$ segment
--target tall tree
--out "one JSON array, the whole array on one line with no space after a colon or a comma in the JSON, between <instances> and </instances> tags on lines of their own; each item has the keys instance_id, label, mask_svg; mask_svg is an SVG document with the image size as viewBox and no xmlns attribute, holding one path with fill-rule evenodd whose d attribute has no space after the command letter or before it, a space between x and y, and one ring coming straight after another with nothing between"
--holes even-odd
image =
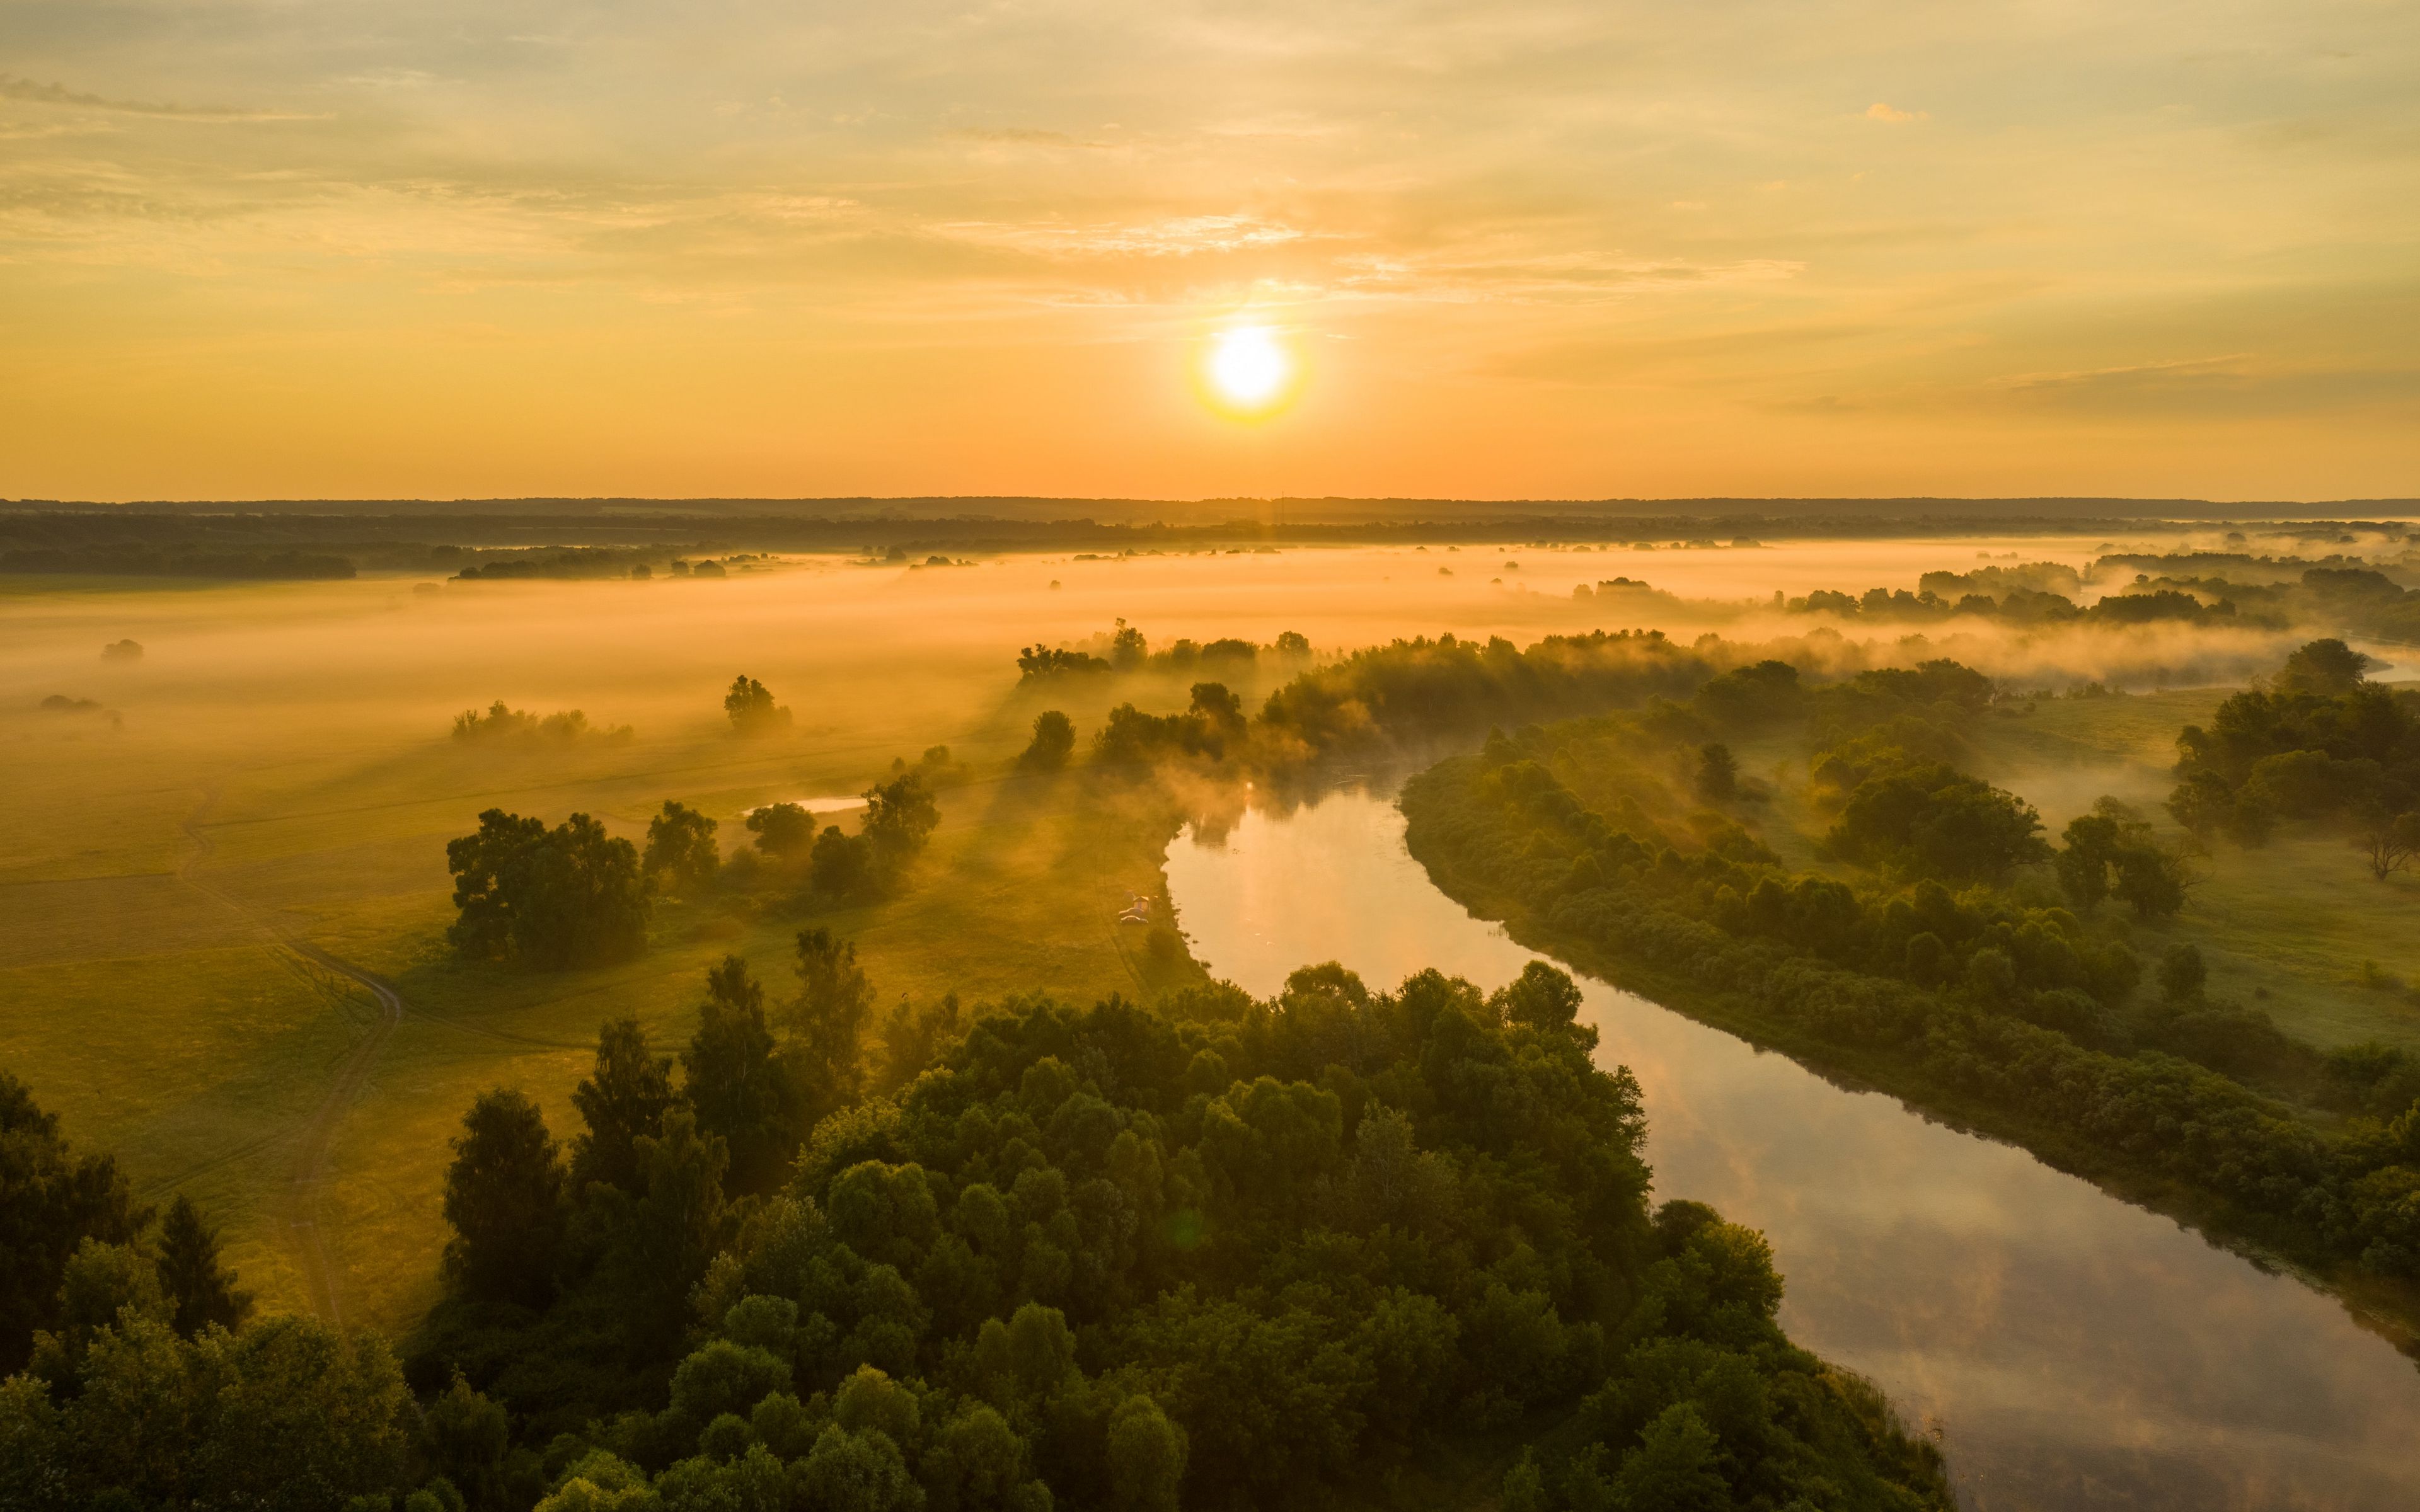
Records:
<instances>
[{"instance_id":1,"label":"tall tree","mask_svg":"<svg viewBox=\"0 0 2420 1512\"><path fill-rule=\"evenodd\" d=\"M445 1277L462 1295L543 1306L551 1294L554 1265L562 1231L564 1170L556 1146L535 1102L517 1090L498 1088L480 1095L463 1119L464 1132L452 1142L457 1155L445 1178L443 1214L457 1234L445 1248L442 1264Z\"/></svg>"},{"instance_id":2,"label":"tall tree","mask_svg":"<svg viewBox=\"0 0 2420 1512\"><path fill-rule=\"evenodd\" d=\"M222 1266L216 1230L208 1225L191 1199L180 1193L169 1207L161 1230L157 1265L162 1289L172 1311L172 1325L180 1335L190 1338L212 1324L231 1331L241 1326L254 1310L253 1293L237 1288L235 1273Z\"/></svg>"},{"instance_id":3,"label":"tall tree","mask_svg":"<svg viewBox=\"0 0 2420 1512\"><path fill-rule=\"evenodd\" d=\"M812 1115L817 1119L857 1101L863 1089L862 1041L874 1008L874 989L858 960L854 944L820 928L800 932L797 938L798 966L802 991L784 1017L797 1039L793 1054Z\"/></svg>"},{"instance_id":4,"label":"tall tree","mask_svg":"<svg viewBox=\"0 0 2420 1512\"><path fill-rule=\"evenodd\" d=\"M634 1342L659 1348L676 1340L686 1320L691 1292L728 1237L723 1182L728 1150L722 1139L702 1132L692 1109L676 1106L666 1114L662 1134L637 1141L643 1193L621 1206L617 1241L608 1267L633 1306L628 1322Z\"/></svg>"},{"instance_id":5,"label":"tall tree","mask_svg":"<svg viewBox=\"0 0 2420 1512\"><path fill-rule=\"evenodd\" d=\"M742 673L735 678L723 701L723 707L735 733L743 735L766 734L788 727L791 721L790 709L776 703L773 696L763 684Z\"/></svg>"},{"instance_id":6,"label":"tall tree","mask_svg":"<svg viewBox=\"0 0 2420 1512\"><path fill-rule=\"evenodd\" d=\"M51 1326L67 1261L85 1238L121 1244L132 1241L147 1219L112 1156L76 1154L58 1132L56 1117L39 1108L23 1082L0 1069L0 1379L24 1365L36 1330Z\"/></svg>"},{"instance_id":7,"label":"tall tree","mask_svg":"<svg viewBox=\"0 0 2420 1512\"><path fill-rule=\"evenodd\" d=\"M1033 721L1032 742L1020 758L1020 765L1030 770L1055 771L1066 765L1076 741L1074 728L1065 713L1050 709L1037 716Z\"/></svg>"},{"instance_id":8,"label":"tall tree","mask_svg":"<svg viewBox=\"0 0 2420 1512\"><path fill-rule=\"evenodd\" d=\"M509 1446L509 1417L504 1408L470 1387L458 1367L448 1390L437 1396L421 1414L421 1447L431 1467L458 1491L470 1512L485 1512L507 1504L504 1462Z\"/></svg>"},{"instance_id":9,"label":"tall tree","mask_svg":"<svg viewBox=\"0 0 2420 1512\"><path fill-rule=\"evenodd\" d=\"M576 1087L571 1097L587 1128L572 1141L569 1176L575 1195L600 1181L634 1193L640 1184L635 1141L660 1134L664 1114L677 1101L671 1078L672 1057L653 1056L645 1032L634 1017L606 1023L600 1028L594 1072Z\"/></svg>"},{"instance_id":10,"label":"tall tree","mask_svg":"<svg viewBox=\"0 0 2420 1512\"><path fill-rule=\"evenodd\" d=\"M762 986L751 978L745 960L733 954L708 972L708 996L702 1008L698 1030L682 1055L686 1094L700 1130L725 1142L729 1150L729 1188L737 1193L763 1192L779 1184L803 1134L797 1086L767 1023Z\"/></svg>"},{"instance_id":11,"label":"tall tree","mask_svg":"<svg viewBox=\"0 0 2420 1512\"><path fill-rule=\"evenodd\" d=\"M715 839L717 821L675 800L665 800L659 813L650 820L643 860L643 872L650 879L661 878L694 889L712 882L721 859Z\"/></svg>"},{"instance_id":12,"label":"tall tree","mask_svg":"<svg viewBox=\"0 0 2420 1512\"><path fill-rule=\"evenodd\" d=\"M895 869L920 851L939 821L936 800L921 773L912 770L888 783L878 784L865 792L867 807L861 832L883 866Z\"/></svg>"}]
</instances>

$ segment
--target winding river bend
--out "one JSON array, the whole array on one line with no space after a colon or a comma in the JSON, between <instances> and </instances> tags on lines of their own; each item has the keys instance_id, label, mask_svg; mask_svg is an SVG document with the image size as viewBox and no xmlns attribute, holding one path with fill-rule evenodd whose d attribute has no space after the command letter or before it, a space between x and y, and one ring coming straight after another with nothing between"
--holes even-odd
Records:
<instances>
[{"instance_id":1,"label":"winding river bend","mask_svg":"<svg viewBox=\"0 0 2420 1512\"><path fill-rule=\"evenodd\" d=\"M2114 1199L2016 1149L1932 1124L1884 1094L1843 1091L1796 1065L1636 996L1586 980L1586 1014L1601 1032L1599 1063L1630 1065L1643 1088L1659 1196L1697 1198L1767 1234L1789 1284L1782 1322L1804 1347L1878 1381L1912 1425L1940 1437L1964 1505L1978 1512L2115 1508L2420 1508L2420 1371L2326 1297L2210 1245L2170 1220ZM1437 891L1404 847L1404 818L1383 795L1346 791L1284 815L1254 809L1215 841L1180 834L1166 856L1170 893L1199 959L1256 995L1272 995L1295 966L1334 958L1380 987L1431 965L1493 989L1536 956Z\"/></svg>"}]
</instances>

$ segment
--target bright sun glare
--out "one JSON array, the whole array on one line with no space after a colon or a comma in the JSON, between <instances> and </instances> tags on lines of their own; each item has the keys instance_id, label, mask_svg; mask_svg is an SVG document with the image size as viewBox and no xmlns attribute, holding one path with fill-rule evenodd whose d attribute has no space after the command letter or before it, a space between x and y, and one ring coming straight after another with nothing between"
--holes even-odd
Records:
<instances>
[{"instance_id":1,"label":"bright sun glare","mask_svg":"<svg viewBox=\"0 0 2420 1512\"><path fill-rule=\"evenodd\" d=\"M1266 328L1244 325L1226 332L1217 338L1209 361L1210 378L1220 398L1236 409L1250 411L1264 409L1280 397L1294 366L1290 355Z\"/></svg>"}]
</instances>

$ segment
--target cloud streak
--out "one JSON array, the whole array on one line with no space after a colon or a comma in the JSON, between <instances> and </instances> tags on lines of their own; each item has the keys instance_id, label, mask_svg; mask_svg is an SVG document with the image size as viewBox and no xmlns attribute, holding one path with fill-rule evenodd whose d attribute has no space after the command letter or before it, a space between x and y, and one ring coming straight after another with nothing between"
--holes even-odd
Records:
<instances>
[{"instance_id":1,"label":"cloud streak","mask_svg":"<svg viewBox=\"0 0 2420 1512\"><path fill-rule=\"evenodd\" d=\"M56 83L45 84L0 73L0 99L120 115L168 118L198 122L278 122L325 120L333 117L324 114L158 103L116 100L73 91Z\"/></svg>"}]
</instances>

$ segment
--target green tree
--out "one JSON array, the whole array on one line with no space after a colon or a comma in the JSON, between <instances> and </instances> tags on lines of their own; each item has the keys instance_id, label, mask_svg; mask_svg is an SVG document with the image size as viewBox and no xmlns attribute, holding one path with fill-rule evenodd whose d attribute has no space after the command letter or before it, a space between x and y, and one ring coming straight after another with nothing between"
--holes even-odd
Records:
<instances>
[{"instance_id":1,"label":"green tree","mask_svg":"<svg viewBox=\"0 0 2420 1512\"><path fill-rule=\"evenodd\" d=\"M2182 909L2191 878L2185 859L2147 840L2123 847L2114 857L2118 879L2112 890L2118 898L2133 906L2140 918L2149 918L2171 917Z\"/></svg>"},{"instance_id":2,"label":"green tree","mask_svg":"<svg viewBox=\"0 0 2420 1512\"><path fill-rule=\"evenodd\" d=\"M452 1141L456 1156L444 1179L443 1215L456 1233L444 1250L443 1270L449 1283L460 1295L541 1306L551 1297L556 1254L562 1232L564 1170L553 1140L535 1102L517 1090L499 1088L479 1095L463 1119L463 1133Z\"/></svg>"},{"instance_id":3,"label":"green tree","mask_svg":"<svg viewBox=\"0 0 2420 1512\"><path fill-rule=\"evenodd\" d=\"M666 1114L662 1134L637 1140L643 1191L634 1198L616 1202L614 1244L606 1264L613 1284L628 1301L627 1328L642 1348L660 1350L677 1340L688 1319L690 1294L729 1236L722 1181L728 1162L725 1142L710 1134L701 1134L693 1110L678 1105Z\"/></svg>"},{"instance_id":4,"label":"green tree","mask_svg":"<svg viewBox=\"0 0 2420 1512\"><path fill-rule=\"evenodd\" d=\"M1240 697L1233 692L1223 683L1202 682L1193 684L1189 691L1188 713L1229 735L1242 733L1246 722Z\"/></svg>"},{"instance_id":5,"label":"green tree","mask_svg":"<svg viewBox=\"0 0 2420 1512\"><path fill-rule=\"evenodd\" d=\"M718 822L678 802L667 799L659 814L650 819L643 862L643 872L651 879L661 877L694 889L711 883L721 865L721 856L715 838Z\"/></svg>"},{"instance_id":6,"label":"green tree","mask_svg":"<svg viewBox=\"0 0 2420 1512\"><path fill-rule=\"evenodd\" d=\"M873 851L876 860L887 870L894 870L922 850L939 819L936 799L920 773L911 771L888 783L875 785L864 793L867 805L861 833Z\"/></svg>"},{"instance_id":7,"label":"green tree","mask_svg":"<svg viewBox=\"0 0 2420 1512\"><path fill-rule=\"evenodd\" d=\"M222 1266L216 1231L206 1224L192 1200L180 1193L170 1205L162 1226L157 1264L161 1287L170 1307L172 1327L188 1339L210 1325L235 1331L249 1318L255 1305L252 1293L237 1288L235 1273Z\"/></svg>"},{"instance_id":8,"label":"green tree","mask_svg":"<svg viewBox=\"0 0 2420 1512\"><path fill-rule=\"evenodd\" d=\"M112 1155L77 1153L58 1132L56 1117L39 1108L28 1088L8 1071L0 1068L0 1380L25 1365L36 1330L52 1326L67 1260L85 1239L122 1245L134 1240L147 1218Z\"/></svg>"},{"instance_id":9,"label":"green tree","mask_svg":"<svg viewBox=\"0 0 2420 1512\"><path fill-rule=\"evenodd\" d=\"M1122 619L1116 620L1116 630L1112 637L1109 661L1114 668L1123 671L1138 670L1144 665L1148 657L1148 645L1143 634Z\"/></svg>"},{"instance_id":10,"label":"green tree","mask_svg":"<svg viewBox=\"0 0 2420 1512\"><path fill-rule=\"evenodd\" d=\"M2362 851L2375 879L2383 882L2391 875L2409 867L2420 855L2420 812L2391 813L2383 805L2369 807L2362 816L2352 839L2353 846Z\"/></svg>"},{"instance_id":11,"label":"green tree","mask_svg":"<svg viewBox=\"0 0 2420 1512\"><path fill-rule=\"evenodd\" d=\"M1018 761L1021 767L1033 771L1056 771L1065 766L1074 748L1076 736L1072 721L1062 711L1048 710L1037 716L1033 721L1032 741Z\"/></svg>"},{"instance_id":12,"label":"green tree","mask_svg":"<svg viewBox=\"0 0 2420 1512\"><path fill-rule=\"evenodd\" d=\"M812 858L812 886L816 892L837 900L861 900L876 890L880 877L871 845L861 836L848 836L836 825L827 826L814 842Z\"/></svg>"},{"instance_id":13,"label":"green tree","mask_svg":"<svg viewBox=\"0 0 2420 1512\"><path fill-rule=\"evenodd\" d=\"M569 1176L573 1194L583 1193L592 1182L603 1182L634 1193L640 1181L636 1140L660 1134L664 1115L677 1099L671 1079L672 1057L653 1056L645 1031L634 1017L602 1024L593 1073L575 1087L571 1101L586 1125L571 1146Z\"/></svg>"},{"instance_id":14,"label":"green tree","mask_svg":"<svg viewBox=\"0 0 2420 1512\"><path fill-rule=\"evenodd\" d=\"M1115 1507L1139 1512L1176 1512L1188 1451L1184 1430L1169 1419L1151 1396L1139 1395L1128 1397L1110 1413L1108 1437L1109 1480Z\"/></svg>"},{"instance_id":15,"label":"green tree","mask_svg":"<svg viewBox=\"0 0 2420 1512\"><path fill-rule=\"evenodd\" d=\"M2109 868L2125 841L2118 819L2111 815L2091 813L2077 817L2067 825L2062 837L2064 844L2055 858L2055 869L2064 892L2079 910L2089 913L2109 895Z\"/></svg>"},{"instance_id":16,"label":"green tree","mask_svg":"<svg viewBox=\"0 0 2420 1512\"><path fill-rule=\"evenodd\" d=\"M699 1027L681 1056L685 1075L684 1096L695 1113L698 1130L725 1143L729 1153L728 1188L735 1193L761 1193L778 1185L804 1131L798 1079L778 1050L765 1012L763 987L751 977L745 959L731 954L707 973L707 999L701 1009Z\"/></svg>"},{"instance_id":17,"label":"green tree","mask_svg":"<svg viewBox=\"0 0 2420 1512\"><path fill-rule=\"evenodd\" d=\"M142 1320L159 1326L167 1324L172 1309L162 1289L155 1261L133 1244L111 1244L86 1237L70 1257L63 1273L54 1330L38 1337L29 1369L57 1389L68 1386L95 1343L110 1330Z\"/></svg>"},{"instance_id":18,"label":"green tree","mask_svg":"<svg viewBox=\"0 0 2420 1512\"><path fill-rule=\"evenodd\" d=\"M788 728L792 720L788 707L777 705L773 696L764 685L742 673L735 678L722 702L726 716L735 733L746 736L768 734Z\"/></svg>"},{"instance_id":19,"label":"green tree","mask_svg":"<svg viewBox=\"0 0 2420 1512\"><path fill-rule=\"evenodd\" d=\"M2019 864L2050 858L2049 846L2039 837L2040 820L2030 804L1943 764L1900 766L1864 779L1852 794L1829 840L1843 856L1871 866L1949 882L1997 881Z\"/></svg>"},{"instance_id":20,"label":"green tree","mask_svg":"<svg viewBox=\"0 0 2420 1512\"><path fill-rule=\"evenodd\" d=\"M421 1413L421 1448L432 1470L458 1489L471 1512L488 1512L508 1505L504 1469L510 1438L508 1414L502 1406L471 1388L458 1367L447 1390L438 1395Z\"/></svg>"},{"instance_id":21,"label":"green tree","mask_svg":"<svg viewBox=\"0 0 2420 1512\"><path fill-rule=\"evenodd\" d=\"M1614 1505L1657 1512L1727 1512L1736 1504L1720 1471L1723 1444L1694 1404L1685 1402L1672 1404L1643 1430L1637 1447L1625 1456L1614 1482Z\"/></svg>"},{"instance_id":22,"label":"green tree","mask_svg":"<svg viewBox=\"0 0 2420 1512\"><path fill-rule=\"evenodd\" d=\"M1694 785L1699 796L1711 802L1727 801L1737 795L1737 763L1728 747L1719 743L1710 743L1700 748Z\"/></svg>"},{"instance_id":23,"label":"green tree","mask_svg":"<svg viewBox=\"0 0 2420 1512\"><path fill-rule=\"evenodd\" d=\"M1507 1022L1544 1031L1562 1030L1571 1027L1583 1002L1581 992L1571 975L1541 960L1527 963L1517 979L1491 996L1490 1004Z\"/></svg>"},{"instance_id":24,"label":"green tree","mask_svg":"<svg viewBox=\"0 0 2420 1512\"><path fill-rule=\"evenodd\" d=\"M2283 694L2334 697L2351 692L2363 684L2368 671L2380 665L2375 659L2351 649L2340 639L2321 639L2309 641L2289 655L2273 681L2276 691Z\"/></svg>"},{"instance_id":25,"label":"green tree","mask_svg":"<svg viewBox=\"0 0 2420 1512\"><path fill-rule=\"evenodd\" d=\"M447 933L462 953L482 958L516 958L551 968L591 964L629 957L644 949L648 913L647 891L637 850L628 841L610 837L589 814L576 813L551 831L539 821L490 809L480 815L478 832L448 842L446 860L456 878L453 900L460 915Z\"/></svg>"},{"instance_id":26,"label":"green tree","mask_svg":"<svg viewBox=\"0 0 2420 1512\"><path fill-rule=\"evenodd\" d=\"M820 928L801 931L797 937L797 967L802 990L783 1017L795 1039L794 1054L813 1113L818 1119L856 1102L864 1091L863 1041L873 1011L876 992L861 964L854 944Z\"/></svg>"},{"instance_id":27,"label":"green tree","mask_svg":"<svg viewBox=\"0 0 2420 1512\"><path fill-rule=\"evenodd\" d=\"M813 847L815 832L814 818L803 807L796 803L780 803L759 807L747 813L745 824L750 832L756 836L755 844L758 850L768 856L788 856L807 853Z\"/></svg>"},{"instance_id":28,"label":"green tree","mask_svg":"<svg viewBox=\"0 0 2420 1512\"><path fill-rule=\"evenodd\" d=\"M2177 944L2164 954L2159 969L2159 977L2164 999L2172 1004L2188 1003L2200 1000L2208 976L2205 962L2197 948L2190 944Z\"/></svg>"}]
</instances>

